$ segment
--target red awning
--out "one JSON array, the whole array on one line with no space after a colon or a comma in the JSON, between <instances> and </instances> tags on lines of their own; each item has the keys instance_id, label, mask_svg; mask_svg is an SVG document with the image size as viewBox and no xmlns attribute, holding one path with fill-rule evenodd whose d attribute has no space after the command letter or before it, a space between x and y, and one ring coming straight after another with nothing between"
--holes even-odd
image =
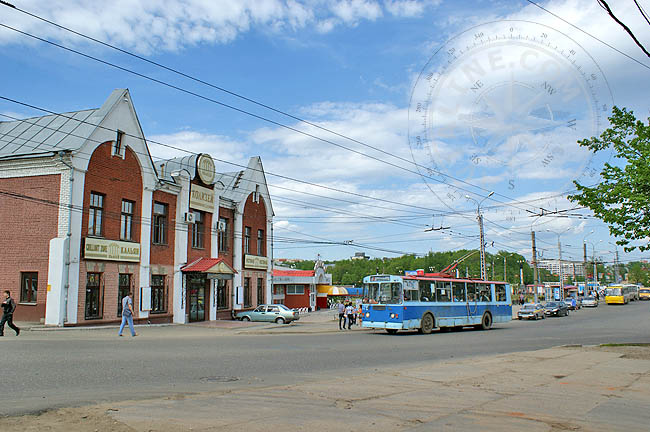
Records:
<instances>
[{"instance_id":1,"label":"red awning","mask_svg":"<svg viewBox=\"0 0 650 432\"><path fill-rule=\"evenodd\" d=\"M181 268L181 272L195 272L208 273L231 274L237 273L234 269L225 262L223 258L209 258L201 257L193 262L188 264Z\"/></svg>"}]
</instances>

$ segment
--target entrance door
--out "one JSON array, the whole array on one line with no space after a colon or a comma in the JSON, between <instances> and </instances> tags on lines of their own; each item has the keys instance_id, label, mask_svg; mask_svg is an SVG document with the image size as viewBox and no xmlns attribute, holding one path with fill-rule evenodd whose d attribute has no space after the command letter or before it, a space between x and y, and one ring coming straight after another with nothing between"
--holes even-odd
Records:
<instances>
[{"instance_id":1,"label":"entrance door","mask_svg":"<svg viewBox=\"0 0 650 432\"><path fill-rule=\"evenodd\" d=\"M189 313L189 322L205 321L205 287L197 284L190 287L189 292L189 300L188 302L190 310Z\"/></svg>"}]
</instances>

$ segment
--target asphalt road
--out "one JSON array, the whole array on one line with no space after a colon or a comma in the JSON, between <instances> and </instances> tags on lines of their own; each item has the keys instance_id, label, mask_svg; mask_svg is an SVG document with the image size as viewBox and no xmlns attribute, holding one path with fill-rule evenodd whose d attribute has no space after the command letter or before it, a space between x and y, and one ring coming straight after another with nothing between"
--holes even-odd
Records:
<instances>
[{"instance_id":1,"label":"asphalt road","mask_svg":"<svg viewBox=\"0 0 650 432\"><path fill-rule=\"evenodd\" d=\"M0 415L13 415L97 402L134 399L255 386L286 384L333 377L349 377L352 386L355 374L376 370L379 374L385 366L413 366L431 361L532 350L568 344L584 344L650 342L650 302L637 302L624 306L605 306L572 312L569 316L530 322L520 321L497 325L490 331L465 330L461 332L435 333L429 335L359 331L316 334L236 335L231 331L185 326L142 328L139 337L116 337L114 330L71 330L44 332L23 332L17 339L9 329L0 341L0 359L2 366L0 382Z\"/></svg>"}]
</instances>

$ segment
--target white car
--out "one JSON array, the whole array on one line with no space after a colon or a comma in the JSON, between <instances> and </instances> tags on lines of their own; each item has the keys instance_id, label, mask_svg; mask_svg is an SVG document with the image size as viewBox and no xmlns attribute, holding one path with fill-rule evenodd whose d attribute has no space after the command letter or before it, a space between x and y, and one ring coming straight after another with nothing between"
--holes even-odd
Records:
<instances>
[{"instance_id":1,"label":"white car","mask_svg":"<svg viewBox=\"0 0 650 432\"><path fill-rule=\"evenodd\" d=\"M596 298L592 296L587 296L589 297L585 297L582 301L582 306L585 307L597 307L599 303L599 302Z\"/></svg>"}]
</instances>

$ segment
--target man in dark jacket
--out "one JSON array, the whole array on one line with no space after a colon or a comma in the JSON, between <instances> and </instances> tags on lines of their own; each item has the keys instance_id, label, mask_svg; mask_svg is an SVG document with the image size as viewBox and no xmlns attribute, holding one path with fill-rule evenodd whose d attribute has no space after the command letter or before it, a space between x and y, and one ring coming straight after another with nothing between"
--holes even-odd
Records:
<instances>
[{"instance_id":1,"label":"man in dark jacket","mask_svg":"<svg viewBox=\"0 0 650 432\"><path fill-rule=\"evenodd\" d=\"M0 336L4 336L4 327L6 322L16 333L16 336L18 336L20 332L20 328L19 328L13 324L13 313L16 308L16 304L14 300L10 297L10 291L5 290L5 299L1 305L3 309L3 314L2 318L0 322Z\"/></svg>"}]
</instances>

